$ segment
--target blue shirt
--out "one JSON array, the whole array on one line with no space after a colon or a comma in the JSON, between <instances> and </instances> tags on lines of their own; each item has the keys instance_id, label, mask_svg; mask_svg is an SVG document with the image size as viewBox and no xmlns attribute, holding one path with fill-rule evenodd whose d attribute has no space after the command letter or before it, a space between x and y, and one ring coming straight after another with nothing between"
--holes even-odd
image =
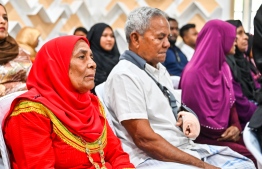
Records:
<instances>
[{"instance_id":1,"label":"blue shirt","mask_svg":"<svg viewBox=\"0 0 262 169\"><path fill-rule=\"evenodd\" d=\"M168 49L166 54L166 58L165 62L162 63L166 68L170 75L181 76L181 74L184 68L188 62L186 56L182 52L177 46L173 46Z\"/></svg>"}]
</instances>

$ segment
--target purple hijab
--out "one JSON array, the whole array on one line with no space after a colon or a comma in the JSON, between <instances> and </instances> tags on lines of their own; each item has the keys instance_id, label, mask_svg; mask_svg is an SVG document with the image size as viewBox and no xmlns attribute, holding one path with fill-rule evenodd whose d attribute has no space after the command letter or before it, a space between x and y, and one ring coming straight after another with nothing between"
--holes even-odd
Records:
<instances>
[{"instance_id":1,"label":"purple hijab","mask_svg":"<svg viewBox=\"0 0 262 169\"><path fill-rule=\"evenodd\" d=\"M201 126L220 130L227 128L229 123L230 109L235 101L233 90L231 73L226 61L226 56L229 52L233 44L236 37L236 27L226 22L219 20L211 20L206 23L198 35L197 39L195 52L190 62L186 66L181 77L180 85L182 89L182 101L198 115Z\"/></svg>"}]
</instances>

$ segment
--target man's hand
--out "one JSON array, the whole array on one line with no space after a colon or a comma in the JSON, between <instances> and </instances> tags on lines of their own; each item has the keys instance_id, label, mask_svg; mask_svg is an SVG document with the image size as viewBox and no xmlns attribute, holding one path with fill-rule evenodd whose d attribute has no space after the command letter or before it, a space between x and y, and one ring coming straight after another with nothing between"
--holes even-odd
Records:
<instances>
[{"instance_id":1,"label":"man's hand","mask_svg":"<svg viewBox=\"0 0 262 169\"><path fill-rule=\"evenodd\" d=\"M214 166L204 162L204 166L203 169L221 169L221 168Z\"/></svg>"},{"instance_id":2,"label":"man's hand","mask_svg":"<svg viewBox=\"0 0 262 169\"><path fill-rule=\"evenodd\" d=\"M240 138L240 133L239 129L235 126L231 126L220 136L222 137L217 140L220 141L231 141L235 142L239 140Z\"/></svg>"},{"instance_id":3,"label":"man's hand","mask_svg":"<svg viewBox=\"0 0 262 169\"><path fill-rule=\"evenodd\" d=\"M137 147L144 151L146 153L153 158L161 161L172 162L173 162L190 165L200 168L209 169L220 169L208 164L207 164L199 159L185 152L174 146L168 142L160 135L154 132L154 131L151 127L149 121L146 119L132 119L130 120L125 120L121 122L121 123L129 133ZM178 122L180 126L183 122L181 117L178 121Z\"/></svg>"}]
</instances>

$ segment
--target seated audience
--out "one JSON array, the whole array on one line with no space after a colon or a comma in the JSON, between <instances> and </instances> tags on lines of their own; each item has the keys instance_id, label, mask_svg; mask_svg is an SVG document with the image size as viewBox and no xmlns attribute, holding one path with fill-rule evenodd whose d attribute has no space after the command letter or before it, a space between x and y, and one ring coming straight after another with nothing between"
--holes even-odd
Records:
<instances>
[{"instance_id":1,"label":"seated audience","mask_svg":"<svg viewBox=\"0 0 262 169\"><path fill-rule=\"evenodd\" d=\"M90 47L93 53L95 63L97 64L95 79L95 86L96 86L104 82L115 65L118 63L120 54L119 53L114 34L113 29L108 25L104 23L98 23L91 27L91 28L88 35L88 39L90 42Z\"/></svg>"},{"instance_id":2,"label":"seated audience","mask_svg":"<svg viewBox=\"0 0 262 169\"><path fill-rule=\"evenodd\" d=\"M74 32L73 35L80 36L82 36L87 37L88 33L87 29L83 27L77 27Z\"/></svg>"},{"instance_id":3,"label":"seated audience","mask_svg":"<svg viewBox=\"0 0 262 169\"><path fill-rule=\"evenodd\" d=\"M234 93L236 101L235 102L236 108L242 128L243 130L246 124L250 119L257 107L255 101L256 103L255 93L256 89L255 87L254 80L252 77L249 63L244 55L245 50L246 52L248 38L246 34L242 25L241 21L237 20L228 20L227 22L233 25L234 25L237 30L237 36L236 34L237 39L236 50L234 55L228 55L226 58L228 64L232 73L233 79L233 83Z\"/></svg>"},{"instance_id":4,"label":"seated audience","mask_svg":"<svg viewBox=\"0 0 262 169\"><path fill-rule=\"evenodd\" d=\"M168 50L167 49L166 57L163 63L163 65L164 65L171 76L172 81L173 85L174 88L178 88L178 85L180 80L180 76L184 68L188 61L184 53L175 45L179 32L178 26L178 22L174 19L169 17L168 19L170 27L170 35L168 39L170 43L170 46Z\"/></svg>"},{"instance_id":5,"label":"seated audience","mask_svg":"<svg viewBox=\"0 0 262 169\"><path fill-rule=\"evenodd\" d=\"M182 91L182 102L193 110L198 116L201 126L201 131L199 136L196 140L196 142L201 143L215 145L227 146L241 154L255 161L254 157L251 154L246 148L240 134L242 130L238 117L234 103L235 102L234 91L232 81L232 77L229 66L226 62L226 55L235 53L236 37L236 31L235 27L228 23L220 20L212 20L207 22L198 35L195 53L192 59L185 68L182 75L180 84Z\"/></svg>"},{"instance_id":6,"label":"seated audience","mask_svg":"<svg viewBox=\"0 0 262 169\"><path fill-rule=\"evenodd\" d=\"M96 169L100 168L114 169L135 168L129 161L129 155L122 151L120 141L113 133L106 120L104 110L97 97L89 92L94 86L94 80L96 65L93 60L92 56L92 52L89 47L89 43L85 37L77 36L62 36L49 41L40 50L37 55L36 59L28 77L27 83L28 91L14 100L4 122L4 137L10 153L11 164L13 169L38 169L57 168L62 169L75 168Z\"/></svg>"},{"instance_id":7,"label":"seated audience","mask_svg":"<svg viewBox=\"0 0 262 169\"><path fill-rule=\"evenodd\" d=\"M137 169L189 169L204 168L209 169L228 168L247 168L254 169L255 167L252 161L226 147L214 146L194 143L192 140L198 136L200 127L197 117L192 113L184 111L178 111L174 96L175 91L173 88L170 76L165 68L161 63L165 60L166 52L170 45L168 40L169 32L169 24L165 13L156 8L146 7L142 7L136 9L129 14L125 26L125 31L129 49L120 56L120 61L111 72L104 86L104 101L111 113L116 132L122 142L123 148L130 156L131 161Z\"/></svg>"},{"instance_id":8,"label":"seated audience","mask_svg":"<svg viewBox=\"0 0 262 169\"><path fill-rule=\"evenodd\" d=\"M0 33L0 97L17 91L26 90L26 85L25 83L27 76L32 64L29 56L21 47L20 49L14 38L9 35L7 31L8 31L8 19L7 12L4 6L0 3L0 28L1 26Z\"/></svg>"},{"instance_id":9,"label":"seated audience","mask_svg":"<svg viewBox=\"0 0 262 169\"><path fill-rule=\"evenodd\" d=\"M198 30L197 32L195 24L189 24L191 23L184 25L180 30L180 35L182 38L184 43L183 44L181 48L181 50L186 56L188 61L190 61L194 53L196 44L197 34L198 36Z\"/></svg>"},{"instance_id":10,"label":"seated audience","mask_svg":"<svg viewBox=\"0 0 262 169\"><path fill-rule=\"evenodd\" d=\"M32 62L34 62L36 54L37 53L35 49L38 45L40 35L40 31L35 28L29 27L24 27L19 31L17 35L16 40L19 46L23 48L25 50L30 54L30 58Z\"/></svg>"}]
</instances>

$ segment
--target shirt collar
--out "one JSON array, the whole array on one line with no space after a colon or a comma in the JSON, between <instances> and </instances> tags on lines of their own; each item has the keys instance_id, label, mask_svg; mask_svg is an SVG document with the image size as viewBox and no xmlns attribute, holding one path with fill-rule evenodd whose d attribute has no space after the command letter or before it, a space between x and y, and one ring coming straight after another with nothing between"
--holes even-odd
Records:
<instances>
[{"instance_id":1,"label":"shirt collar","mask_svg":"<svg viewBox=\"0 0 262 169\"><path fill-rule=\"evenodd\" d=\"M119 60L127 60L131 62L137 66L141 69L143 70L145 69L146 61L142 58L132 51L128 50L127 50L120 56Z\"/></svg>"}]
</instances>

